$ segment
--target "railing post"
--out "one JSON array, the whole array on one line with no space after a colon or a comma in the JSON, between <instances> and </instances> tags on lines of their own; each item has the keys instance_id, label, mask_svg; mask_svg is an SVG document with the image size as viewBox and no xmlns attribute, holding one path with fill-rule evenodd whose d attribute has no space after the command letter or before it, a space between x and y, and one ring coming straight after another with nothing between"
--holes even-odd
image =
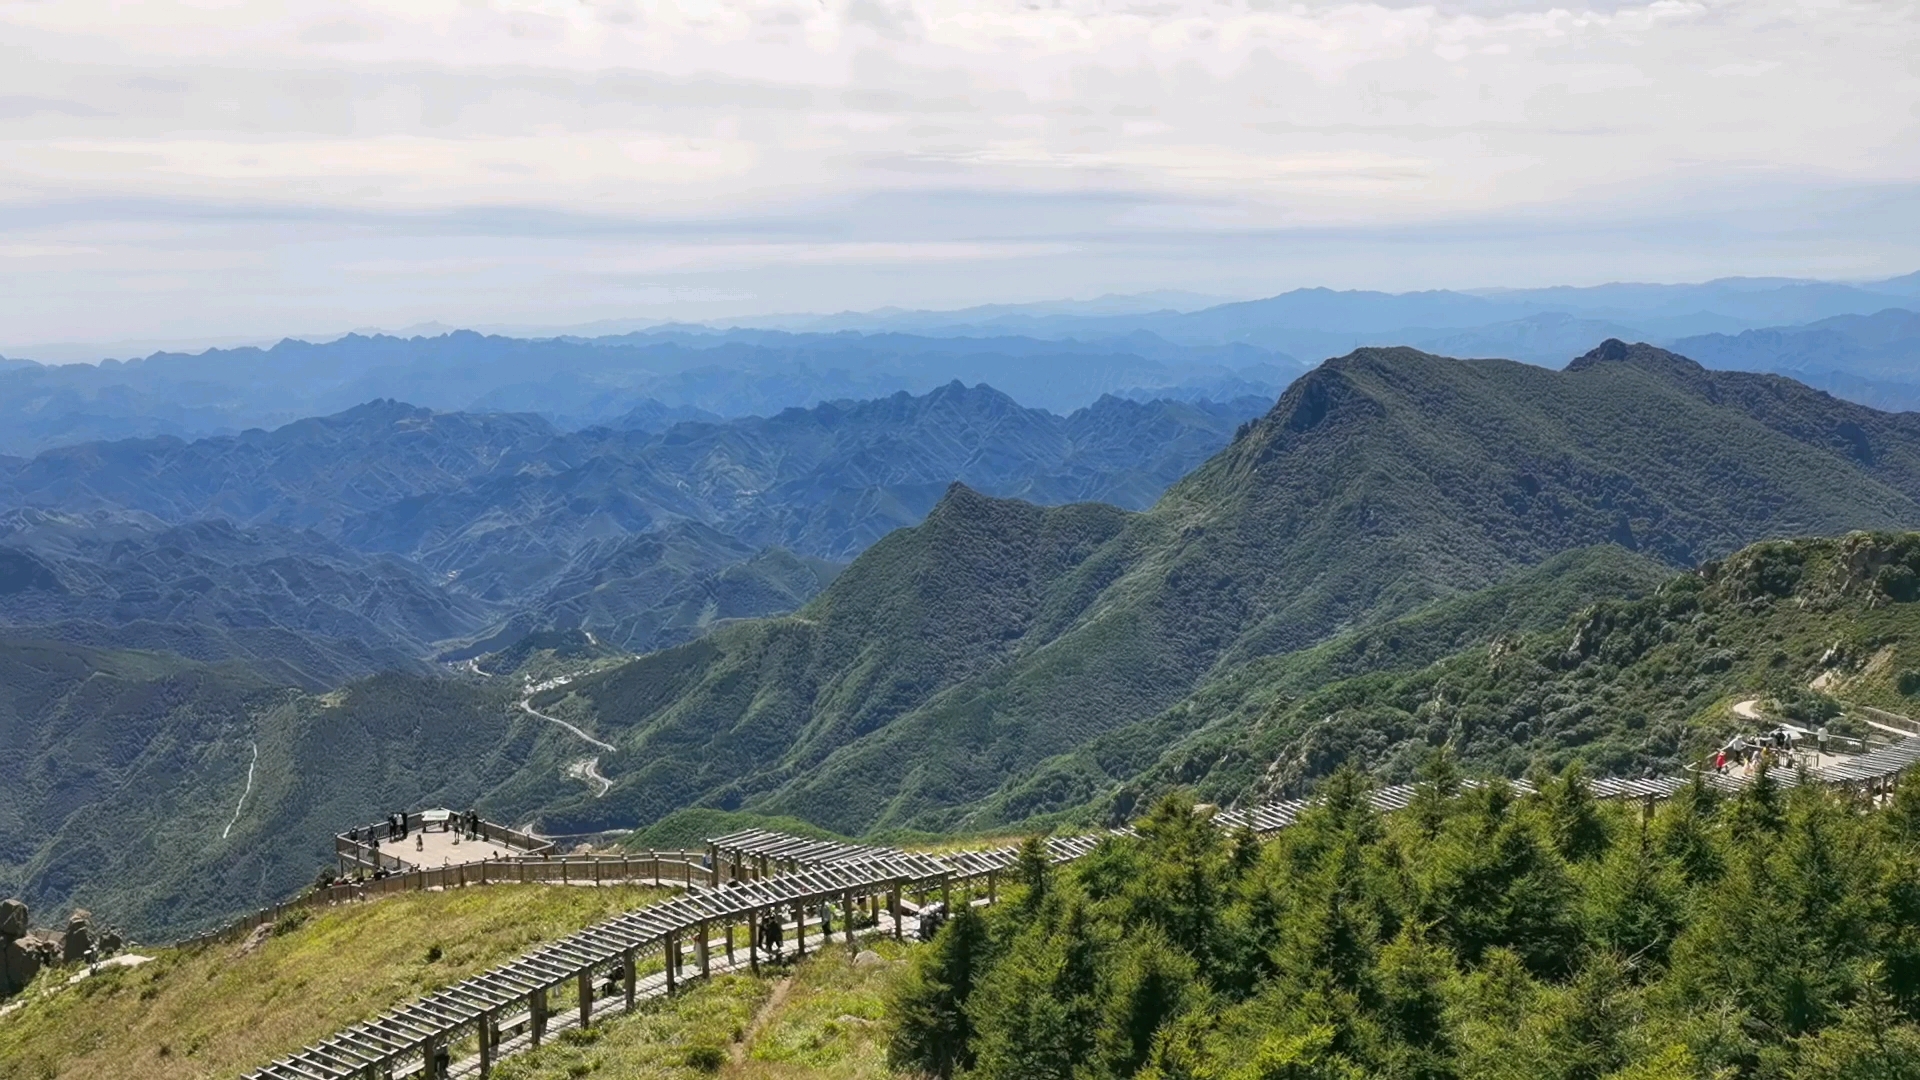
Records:
<instances>
[{"instance_id":1,"label":"railing post","mask_svg":"<svg viewBox=\"0 0 1920 1080\"><path fill-rule=\"evenodd\" d=\"M893 920L893 928L896 941L904 941L903 925L904 915L901 894L901 885L896 882L891 887L889 899Z\"/></svg>"},{"instance_id":2,"label":"railing post","mask_svg":"<svg viewBox=\"0 0 1920 1080\"><path fill-rule=\"evenodd\" d=\"M796 939L798 956L804 958L806 954L805 942L806 932L806 904L802 902L795 902L794 907L796 918Z\"/></svg>"},{"instance_id":3,"label":"railing post","mask_svg":"<svg viewBox=\"0 0 1920 1080\"><path fill-rule=\"evenodd\" d=\"M592 969L589 967L582 970L578 976L578 992L580 1020L579 1025L583 1031L590 1026L593 1000Z\"/></svg>"},{"instance_id":4,"label":"railing post","mask_svg":"<svg viewBox=\"0 0 1920 1080\"><path fill-rule=\"evenodd\" d=\"M710 977L710 964L709 924L703 920L698 927L699 938L696 948L696 953L702 978Z\"/></svg>"},{"instance_id":5,"label":"railing post","mask_svg":"<svg viewBox=\"0 0 1920 1080\"><path fill-rule=\"evenodd\" d=\"M677 983L677 968L679 960L679 943L677 931L669 931L665 938L666 961L665 966L666 988L667 992L670 996L675 990Z\"/></svg>"},{"instance_id":6,"label":"railing post","mask_svg":"<svg viewBox=\"0 0 1920 1080\"><path fill-rule=\"evenodd\" d=\"M856 948L854 929L855 898L852 889L847 889L843 895L843 906L844 938L850 952L854 952Z\"/></svg>"},{"instance_id":7,"label":"railing post","mask_svg":"<svg viewBox=\"0 0 1920 1080\"><path fill-rule=\"evenodd\" d=\"M429 1035L421 1044L422 1062L422 1076L432 1080L446 1080L447 1070L442 1068L439 1058L444 1035Z\"/></svg>"},{"instance_id":8,"label":"railing post","mask_svg":"<svg viewBox=\"0 0 1920 1080\"><path fill-rule=\"evenodd\" d=\"M622 954L621 971L625 997L625 1010L632 1013L636 1002L636 956L634 948L630 947Z\"/></svg>"},{"instance_id":9,"label":"railing post","mask_svg":"<svg viewBox=\"0 0 1920 1080\"><path fill-rule=\"evenodd\" d=\"M760 935L759 930L761 919L757 909L753 909L748 912L749 952L750 967L754 975L759 975L758 946Z\"/></svg>"},{"instance_id":10,"label":"railing post","mask_svg":"<svg viewBox=\"0 0 1920 1080\"><path fill-rule=\"evenodd\" d=\"M532 992L530 999L530 1040L533 1047L538 1047L545 1033L547 1014L547 988L541 987Z\"/></svg>"},{"instance_id":11,"label":"railing post","mask_svg":"<svg viewBox=\"0 0 1920 1080\"><path fill-rule=\"evenodd\" d=\"M478 1031L479 1057L479 1075L484 1078L490 1075L498 1040L498 1022L496 1010L488 1009L481 1017Z\"/></svg>"}]
</instances>

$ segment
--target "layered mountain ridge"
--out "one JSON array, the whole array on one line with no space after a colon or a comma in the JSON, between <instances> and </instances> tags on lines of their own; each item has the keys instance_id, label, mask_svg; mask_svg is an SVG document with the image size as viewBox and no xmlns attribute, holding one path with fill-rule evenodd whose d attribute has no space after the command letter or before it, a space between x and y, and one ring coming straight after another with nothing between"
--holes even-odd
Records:
<instances>
[{"instance_id":1,"label":"layered mountain ridge","mask_svg":"<svg viewBox=\"0 0 1920 1080\"><path fill-rule=\"evenodd\" d=\"M969 807L1032 772L1041 761L1163 710L1250 661L1308 648L1335 635L1485 587L1561 553L1605 543L1681 568L1761 538L1920 525L1920 418L1875 413L1776 377L1710 371L1666 351L1610 341L1560 373L1504 361L1455 361L1404 349L1364 350L1326 364L1297 382L1276 406L1148 510L1086 530L1083 510L1025 510L957 488L919 528L887 538L794 618L734 628L554 694L550 703L608 731L649 765L602 800L554 813L578 824L660 808L656 787L672 751L701 759L746 728L761 732L754 780L710 786L700 801L804 817L846 832L984 824ZM975 585L947 592L939 631L877 619L916 604L948 568L962 577L983 558L965 540L1012 530L1038 536L1064 530L1078 537L1074 560L1017 599ZM945 626L993 628L956 638Z\"/></svg>"},{"instance_id":2,"label":"layered mountain ridge","mask_svg":"<svg viewBox=\"0 0 1920 1080\"><path fill-rule=\"evenodd\" d=\"M33 542L43 547L60 533L69 578L94 558L94 596L143 597L186 571L134 569L178 554L180 542L163 531L221 521L248 534L245 544L305 553L315 565L363 564L420 592L402 608L447 607L445 616L399 630L347 634L374 650L323 668L334 674L363 674L441 652L460 660L531 629L585 627L639 651L677 642L718 621L789 610L810 598L844 561L896 527L918 522L955 476L998 493L1052 503L1091 497L1141 507L1219 446L1262 403L1135 402L1110 396L1067 416L1022 407L993 388L953 383L917 397L905 393L733 421L681 421L660 432L598 428L565 434L532 415L442 413L385 399L275 429L187 442L167 437L64 447L0 468L0 505L63 516L57 531L43 514ZM8 565L23 590L0 614L7 625L172 623L324 633L309 613L258 614L244 603L81 605L74 590L49 590L40 557L15 553ZM301 584L322 607L380 603L381 589L310 574ZM146 633L55 635L99 645L155 645L164 639ZM188 650L203 660L255 652ZM1 541L24 553L28 532Z\"/></svg>"},{"instance_id":3,"label":"layered mountain ridge","mask_svg":"<svg viewBox=\"0 0 1920 1080\"><path fill-rule=\"evenodd\" d=\"M328 825L428 799L567 834L620 827L671 831L678 818L801 819L842 833L878 836L1115 820L1165 786L1199 782L1218 801L1299 791L1341 759L1396 775L1458 705L1404 673L1518 635L1553 634L1596 603L1651 594L1676 572L1764 539L1920 526L1920 417L1882 414L1777 377L1710 370L1659 348L1609 341L1561 371L1397 349L1364 349L1320 366L1250 422L1184 419L1186 406L1114 406L1103 415L1150 417L1151 437L1032 415L975 389L725 425L683 423L655 436L564 432L530 450L510 445L481 478L405 499L418 532L384 531L418 573L465 600L511 612L446 655L476 659L471 675L389 673L323 694L297 694L245 667L105 649L94 639L24 641L28 626L0 651L36 656L33 695L0 695L0 712L25 719L91 713L74 729L118 731L108 758L65 756L58 721L39 720L31 753L0 758L16 821L40 838L0 879L42 901L134 906L147 926L193 923L201 888L256 888L262 900L296 884L305 854L281 845L238 859L259 836L324 835ZM1504 772L1590 749L1618 767L1668 763L1698 716L1635 728L1633 694L1596 716L1580 712L1563 686L1532 714L1476 713L1473 752ZM1049 506L980 491L975 479L1071 498L1112 469L1079 464L1128 445L1139 476L1154 476L1210 430L1220 448L1142 510L1089 501ZM643 533L613 529L604 503L565 497L655 466L684 480L657 505L728 507L724 525L663 511ZM911 522L868 545L844 568L728 531L746 522L816 522L780 536L844 538L894 512ZM529 526L549 517L574 539L537 574L512 577ZM17 594L68 580L52 549L27 546L4 569ZM227 825L257 749L257 778L229 841L169 860L165 840ZM518 484L541 516L469 514L462 500L487 483ZM616 747L608 752L520 708L521 671L576 673L527 703ZM1696 711L1751 667L1688 668L1685 700ZM62 868L126 863L118 851L145 853L135 893ZM397 553L359 550L347 537L370 518L346 510L325 540L372 567ZM845 501L821 498L820 468L839 461L865 486ZM423 550L452 552L500 532L492 556L421 568ZM227 525L237 537L290 535L268 521ZM612 789L568 778L588 754ZM479 456L428 456L447 475ZM132 564L166 566L137 541ZM670 646L621 663L614 650ZM187 526L144 519L142 536Z\"/></svg>"}]
</instances>

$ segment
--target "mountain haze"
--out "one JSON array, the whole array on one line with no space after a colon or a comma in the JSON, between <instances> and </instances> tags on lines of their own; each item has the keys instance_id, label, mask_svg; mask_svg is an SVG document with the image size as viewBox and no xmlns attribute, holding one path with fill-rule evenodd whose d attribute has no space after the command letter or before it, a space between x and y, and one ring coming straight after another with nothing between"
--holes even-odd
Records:
<instances>
[{"instance_id":1,"label":"mountain haze","mask_svg":"<svg viewBox=\"0 0 1920 1080\"><path fill-rule=\"evenodd\" d=\"M597 428L566 434L533 415L444 413L388 400L276 428L189 442L168 437L64 447L0 466L0 503L40 517L34 535L43 549L58 532L66 578L106 582L138 561L115 543L160 543L167 552L186 550L158 530L223 522L311 566L365 563L420 594L397 605L410 611L443 606L444 616L402 616L403 626L345 635L385 651L386 662L342 656L331 667L301 660L306 686L323 670L362 674L445 650L462 659L540 627L585 628L638 651L686 640L715 621L787 611L813 596L837 566L895 528L917 523L956 477L996 493L1053 503L1093 498L1140 508L1214 451L1264 402L1139 402L1108 396L1067 416L1022 407L997 389L954 382L917 397L905 393L727 421L679 421L662 430ZM308 614L249 615L246 601L129 605L155 582L54 590L23 561L20 593L0 608L0 622L20 626L65 622L154 624L142 635L61 632L55 636L97 644L170 647L156 621L188 626L332 633ZM320 604L377 602L379 589L335 591L324 574L301 579ZM181 647L199 659L254 654L246 648ZM88 560L119 560L122 570L80 568ZM83 613L75 606L82 592L97 599ZM177 572L152 568L162 584Z\"/></svg>"}]
</instances>

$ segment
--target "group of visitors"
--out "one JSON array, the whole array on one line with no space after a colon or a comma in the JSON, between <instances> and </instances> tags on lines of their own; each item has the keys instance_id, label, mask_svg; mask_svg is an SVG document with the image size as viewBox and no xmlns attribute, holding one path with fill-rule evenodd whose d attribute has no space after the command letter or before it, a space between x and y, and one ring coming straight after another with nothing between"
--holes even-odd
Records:
<instances>
[{"instance_id":1,"label":"group of visitors","mask_svg":"<svg viewBox=\"0 0 1920 1080\"><path fill-rule=\"evenodd\" d=\"M948 916L945 903L936 903L921 911L918 927L918 937L923 942L931 942L947 920Z\"/></svg>"},{"instance_id":2,"label":"group of visitors","mask_svg":"<svg viewBox=\"0 0 1920 1080\"><path fill-rule=\"evenodd\" d=\"M389 813L381 825L367 827L364 831L356 826L347 835L351 842L375 845L385 842L402 841L414 834L407 813ZM470 840L482 839L483 833L483 822L476 808L462 813L449 814L444 823L444 829Z\"/></svg>"},{"instance_id":3,"label":"group of visitors","mask_svg":"<svg viewBox=\"0 0 1920 1080\"><path fill-rule=\"evenodd\" d=\"M1725 773L1730 767L1750 770L1761 762L1770 765L1789 761L1795 741L1792 733L1783 727L1761 736L1751 737L1737 735L1716 752L1712 760L1712 768L1719 773Z\"/></svg>"}]
</instances>

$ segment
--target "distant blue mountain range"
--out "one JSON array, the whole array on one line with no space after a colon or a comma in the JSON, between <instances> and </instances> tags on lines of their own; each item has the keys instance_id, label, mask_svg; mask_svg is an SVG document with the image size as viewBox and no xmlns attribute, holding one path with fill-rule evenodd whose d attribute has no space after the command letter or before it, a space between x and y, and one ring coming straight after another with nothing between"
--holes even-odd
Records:
<instances>
[{"instance_id":1,"label":"distant blue mountain range","mask_svg":"<svg viewBox=\"0 0 1920 1080\"><path fill-rule=\"evenodd\" d=\"M1920 306L1920 273L1883 281L1851 284L1783 279L1729 279L1693 285L1616 284L1582 288L1392 293L1303 288L1269 298L1184 309L1203 298L1177 293L1074 303L992 306L949 312L903 311L771 317L718 326L668 325L611 336L514 337L458 331L411 337L355 334L318 344L289 339L271 347L157 353L142 359L53 366L0 358L0 454L22 455L90 440L167 435L185 438L234 433L342 411L369 400L395 399L442 411L534 413L563 431L598 426L655 431L682 420L766 415L828 401L926 393L953 380L993 385L1026 406L1067 414L1102 397L1222 401L1245 395L1272 397L1319 360L1370 345L1410 345L1442 355L1510 358L1557 368L1609 337L1690 351L1706 364L1791 373L1821 388L1871 404L1904 409L1920 403L1920 360L1911 335L1880 341L1872 319L1893 323Z\"/></svg>"}]
</instances>

